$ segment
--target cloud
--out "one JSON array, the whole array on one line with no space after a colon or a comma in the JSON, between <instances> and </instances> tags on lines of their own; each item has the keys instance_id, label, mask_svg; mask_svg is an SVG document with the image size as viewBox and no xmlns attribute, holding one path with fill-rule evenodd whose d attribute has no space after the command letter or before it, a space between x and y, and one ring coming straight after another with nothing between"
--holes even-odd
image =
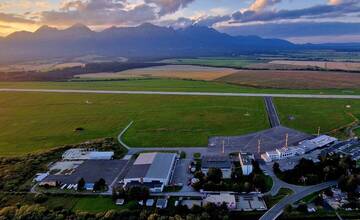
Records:
<instances>
[{"instance_id":1,"label":"cloud","mask_svg":"<svg viewBox=\"0 0 360 220\"><path fill-rule=\"evenodd\" d=\"M248 25L234 26L222 27L218 29L222 31L232 35L257 35L265 37L274 38L306 37L315 36L327 36L348 35L360 35L360 23L333 22L288 22L286 23L274 23L254 24Z\"/></svg>"},{"instance_id":2,"label":"cloud","mask_svg":"<svg viewBox=\"0 0 360 220\"><path fill-rule=\"evenodd\" d=\"M255 0L255 2L254 2L250 5L249 10L254 11L260 11L264 9L277 3L281 2L281 0Z\"/></svg>"},{"instance_id":3,"label":"cloud","mask_svg":"<svg viewBox=\"0 0 360 220\"><path fill-rule=\"evenodd\" d=\"M182 8L184 8L189 4L195 1L196 0L145 0L145 3L155 4L159 9L159 15L162 16L168 14L173 13L177 11Z\"/></svg>"},{"instance_id":4,"label":"cloud","mask_svg":"<svg viewBox=\"0 0 360 220\"><path fill-rule=\"evenodd\" d=\"M307 8L301 9L290 10L268 11L260 11L260 12L248 10L249 11L241 12L239 11L233 14L232 17L235 22L240 22L244 23L246 22L267 21L271 21L285 19L311 18L332 18L341 16L345 16L351 13L360 13L360 8L358 0L348 0L350 1L345 1L340 4L335 5L329 4L331 5L319 5Z\"/></svg>"},{"instance_id":5,"label":"cloud","mask_svg":"<svg viewBox=\"0 0 360 220\"><path fill-rule=\"evenodd\" d=\"M36 23L32 20L30 20L20 15L13 14L3 13L0 12L0 20L1 22L12 23L20 23L31 24Z\"/></svg>"},{"instance_id":6,"label":"cloud","mask_svg":"<svg viewBox=\"0 0 360 220\"><path fill-rule=\"evenodd\" d=\"M94 0L82 1L78 0L76 1L68 1L63 3L61 9L58 11L46 11L41 13L41 22L43 23L55 25L67 25L75 23L83 23L89 25L127 25L136 24L140 22L150 21L156 19L157 17L154 7L146 4L142 4L134 5L129 3L125 0L120 0L116 1L110 0Z\"/></svg>"},{"instance_id":7,"label":"cloud","mask_svg":"<svg viewBox=\"0 0 360 220\"><path fill-rule=\"evenodd\" d=\"M212 26L215 24L226 21L229 21L231 18L231 16L227 15L222 16L218 15L220 16L212 16L202 17L193 22L195 23L194 24L211 27Z\"/></svg>"}]
</instances>

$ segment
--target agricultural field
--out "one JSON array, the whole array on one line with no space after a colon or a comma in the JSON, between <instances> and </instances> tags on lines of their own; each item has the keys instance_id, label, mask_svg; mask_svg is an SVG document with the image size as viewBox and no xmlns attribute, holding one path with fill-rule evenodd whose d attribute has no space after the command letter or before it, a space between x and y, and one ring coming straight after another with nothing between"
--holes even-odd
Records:
<instances>
[{"instance_id":1,"label":"agricultural field","mask_svg":"<svg viewBox=\"0 0 360 220\"><path fill-rule=\"evenodd\" d=\"M191 146L206 146L208 137L215 135L238 135L268 128L268 123L262 98L230 97L206 97L139 95L107 95L85 94L58 94L36 93L8 93L2 92L0 96L0 156L8 156L19 155L51 148L64 144L77 143L97 138L110 137L116 137L120 132L130 121L134 120L134 125L129 129L124 138L128 145L138 147L168 147ZM83 131L76 130L82 127Z\"/></svg>"},{"instance_id":2,"label":"agricultural field","mask_svg":"<svg viewBox=\"0 0 360 220\"><path fill-rule=\"evenodd\" d=\"M283 93L292 94L328 94L351 95L355 95L360 94L360 88L344 89L287 89L265 88L250 87L221 82L217 82L171 79L132 79L130 80L106 81L99 81L95 80L89 81L52 82L0 82L0 88L19 89L74 89L97 90L115 90L138 91L149 91L190 92L218 92L251 93L264 93L285 94Z\"/></svg>"},{"instance_id":3,"label":"agricultural field","mask_svg":"<svg viewBox=\"0 0 360 220\"><path fill-rule=\"evenodd\" d=\"M233 74L218 79L216 80L220 82L231 83L246 86L270 88L304 89L336 89L354 88L352 89L360 88L360 74L356 73L333 72L317 71L286 71L264 70L240 70Z\"/></svg>"},{"instance_id":4,"label":"agricultural field","mask_svg":"<svg viewBox=\"0 0 360 220\"><path fill-rule=\"evenodd\" d=\"M276 61L271 61L270 64L290 65L294 66L307 67L316 67L324 69L332 70L336 70L355 71L360 71L360 62L337 62L317 61L303 61L283 60L274 60Z\"/></svg>"},{"instance_id":5,"label":"agricultural field","mask_svg":"<svg viewBox=\"0 0 360 220\"><path fill-rule=\"evenodd\" d=\"M333 132L333 134L339 134L336 129L343 127L353 122L357 119L360 119L360 100L339 100L317 99L292 99L276 98L274 100L280 116L281 123L286 126L300 130L312 134L316 134L319 125L321 129L321 133Z\"/></svg>"},{"instance_id":6,"label":"agricultural field","mask_svg":"<svg viewBox=\"0 0 360 220\"><path fill-rule=\"evenodd\" d=\"M221 57L206 57L202 58L184 59L171 59L162 61L162 62L172 64L193 65L207 66L214 67L218 67L239 68L246 68L248 65L265 62L264 61L252 59L233 58Z\"/></svg>"},{"instance_id":7,"label":"agricultural field","mask_svg":"<svg viewBox=\"0 0 360 220\"><path fill-rule=\"evenodd\" d=\"M100 73L84 74L75 76L76 78L85 79L120 79L143 78L166 78L183 79L204 80L209 81L232 74L237 71L229 68L218 68L206 67L187 65L167 65L165 66L159 66L144 68L134 69L113 73Z\"/></svg>"},{"instance_id":8,"label":"agricultural field","mask_svg":"<svg viewBox=\"0 0 360 220\"><path fill-rule=\"evenodd\" d=\"M85 65L85 63L79 62L66 62L58 60L51 60L49 61L39 61L20 63L16 64L4 65L0 65L0 72L5 72L9 73L13 72L30 71L46 72L48 71L62 69L74 67L83 66Z\"/></svg>"}]
</instances>

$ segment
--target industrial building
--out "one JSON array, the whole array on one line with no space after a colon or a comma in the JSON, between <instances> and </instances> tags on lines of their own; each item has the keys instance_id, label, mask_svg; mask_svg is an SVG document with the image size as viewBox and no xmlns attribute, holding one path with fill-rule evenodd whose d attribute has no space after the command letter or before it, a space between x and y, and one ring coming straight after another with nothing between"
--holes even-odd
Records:
<instances>
[{"instance_id":1,"label":"industrial building","mask_svg":"<svg viewBox=\"0 0 360 220\"><path fill-rule=\"evenodd\" d=\"M162 192L165 186L169 184L172 175L174 170L177 158L177 154L171 153L142 153L137 158L127 174L124 179L124 187L128 187L141 185L148 187L151 192Z\"/></svg>"},{"instance_id":2,"label":"industrial building","mask_svg":"<svg viewBox=\"0 0 360 220\"><path fill-rule=\"evenodd\" d=\"M250 175L253 171L253 161L255 158L253 154L247 153L239 153L239 159L242 170L243 175Z\"/></svg>"},{"instance_id":3,"label":"industrial building","mask_svg":"<svg viewBox=\"0 0 360 220\"><path fill-rule=\"evenodd\" d=\"M85 180L87 190L92 190L94 183L100 179L104 179L107 185L110 185L123 170L124 166L126 165L127 161L123 160L84 160L86 161L73 163L73 166L68 165L68 161L63 162L59 162L55 164L56 168L60 167L60 163L66 163L63 169L58 172L54 174L51 174L44 178L39 184L39 186L46 186L58 187L66 185L77 185L79 180L82 178Z\"/></svg>"},{"instance_id":4,"label":"industrial building","mask_svg":"<svg viewBox=\"0 0 360 220\"><path fill-rule=\"evenodd\" d=\"M63 160L109 160L113 158L114 154L114 152L112 151L97 151L93 149L81 148L72 148L74 149L70 149L64 152L62 156Z\"/></svg>"},{"instance_id":5,"label":"industrial building","mask_svg":"<svg viewBox=\"0 0 360 220\"><path fill-rule=\"evenodd\" d=\"M232 164L230 160L229 156L225 155L207 155L202 157L201 170L204 174L207 174L210 168L217 168L221 170L223 175L223 178L230 178L231 176L232 168Z\"/></svg>"}]
</instances>

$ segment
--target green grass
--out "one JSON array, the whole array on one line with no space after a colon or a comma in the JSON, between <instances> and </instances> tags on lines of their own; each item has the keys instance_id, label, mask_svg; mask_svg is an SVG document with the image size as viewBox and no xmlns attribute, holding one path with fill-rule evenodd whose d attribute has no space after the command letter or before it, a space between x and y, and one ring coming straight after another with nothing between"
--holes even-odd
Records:
<instances>
[{"instance_id":1,"label":"green grass","mask_svg":"<svg viewBox=\"0 0 360 220\"><path fill-rule=\"evenodd\" d=\"M358 128L354 130L355 135L359 137L360 137L360 128Z\"/></svg>"},{"instance_id":2,"label":"green grass","mask_svg":"<svg viewBox=\"0 0 360 220\"><path fill-rule=\"evenodd\" d=\"M286 126L304 131L313 134L317 133L317 130L320 125L321 129L321 133L325 133L346 125L354 121L354 118L348 114L351 113L360 120L360 100L319 99L299 99L279 98L274 99L282 124ZM288 116L294 116L295 120L290 120ZM351 106L351 108L346 108L347 104Z\"/></svg>"},{"instance_id":3,"label":"green grass","mask_svg":"<svg viewBox=\"0 0 360 220\"><path fill-rule=\"evenodd\" d=\"M188 80L162 79L143 79L139 80L108 81L86 81L58 82L0 82L0 88L11 88L44 89L79 89L102 90L117 90L140 91L164 91L203 92L224 92L247 93L270 93L309 94L332 94L349 95L360 94L360 89L311 89L313 90L305 89L281 89L261 88L247 87L217 82L212 82Z\"/></svg>"},{"instance_id":4,"label":"green grass","mask_svg":"<svg viewBox=\"0 0 360 220\"><path fill-rule=\"evenodd\" d=\"M187 59L173 59L162 61L164 62L174 64L194 65L198 65L214 67L224 67L239 68L243 68L249 65L249 64L253 64L262 62L264 61L246 59L218 57L208 57L210 58L203 57L205 58Z\"/></svg>"},{"instance_id":5,"label":"green grass","mask_svg":"<svg viewBox=\"0 0 360 220\"><path fill-rule=\"evenodd\" d=\"M0 93L0 156L13 156L55 147L65 144L77 143L97 138L110 137L115 137L131 120L135 120L133 126L126 132L124 139L130 146L143 147L155 147L206 146L209 136L218 135L238 135L268 128L268 124L262 98L232 97L203 97L181 96L131 95L70 94L28 93ZM85 128L81 133L73 130L79 127Z\"/></svg>"},{"instance_id":6,"label":"green grass","mask_svg":"<svg viewBox=\"0 0 360 220\"><path fill-rule=\"evenodd\" d=\"M82 197L84 198L79 198L78 200L72 209L75 211L88 212L93 213L104 212L110 210L114 209L112 210L120 209L120 207L116 205L113 201L111 197Z\"/></svg>"}]
</instances>

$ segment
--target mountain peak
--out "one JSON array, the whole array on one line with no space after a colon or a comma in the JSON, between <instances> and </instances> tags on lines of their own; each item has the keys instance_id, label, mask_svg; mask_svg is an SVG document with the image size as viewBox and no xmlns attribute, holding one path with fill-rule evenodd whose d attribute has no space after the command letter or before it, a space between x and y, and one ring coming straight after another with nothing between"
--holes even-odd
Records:
<instances>
[{"instance_id":1,"label":"mountain peak","mask_svg":"<svg viewBox=\"0 0 360 220\"><path fill-rule=\"evenodd\" d=\"M87 26L81 23L75 23L75 24L64 30L80 30L90 32L92 32L92 30Z\"/></svg>"},{"instance_id":2,"label":"mountain peak","mask_svg":"<svg viewBox=\"0 0 360 220\"><path fill-rule=\"evenodd\" d=\"M55 31L59 30L53 27L51 27L47 25L44 25L42 26L35 31L35 33L46 32L51 31Z\"/></svg>"},{"instance_id":3,"label":"mountain peak","mask_svg":"<svg viewBox=\"0 0 360 220\"><path fill-rule=\"evenodd\" d=\"M143 23L137 27L141 28L159 28L159 26L157 26L151 23L147 22Z\"/></svg>"}]
</instances>

